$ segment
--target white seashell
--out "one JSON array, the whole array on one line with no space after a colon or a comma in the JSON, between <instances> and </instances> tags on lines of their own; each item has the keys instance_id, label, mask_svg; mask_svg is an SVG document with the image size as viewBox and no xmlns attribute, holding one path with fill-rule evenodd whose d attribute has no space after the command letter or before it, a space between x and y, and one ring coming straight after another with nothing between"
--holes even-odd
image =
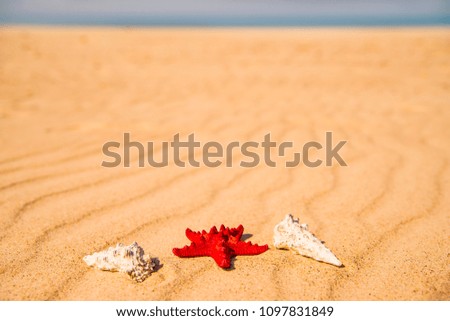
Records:
<instances>
[{"instance_id":1,"label":"white seashell","mask_svg":"<svg viewBox=\"0 0 450 321\"><path fill-rule=\"evenodd\" d=\"M110 271L115 271L127 273L131 278L137 282L142 282L152 273L159 264L158 258L151 258L150 255L145 255L143 248L139 246L137 242L135 242L129 246L119 243L115 247L111 247L104 251L98 252L86 256L82 259L90 266L95 267L101 270Z\"/></svg>"},{"instance_id":2,"label":"white seashell","mask_svg":"<svg viewBox=\"0 0 450 321\"><path fill-rule=\"evenodd\" d=\"M343 265L331 251L317 238L308 230L307 224L300 224L298 219L294 219L292 215L288 214L285 219L275 226L274 231L274 244L277 249L289 249L294 251L301 255L312 258L316 260L338 266L342 266Z\"/></svg>"}]
</instances>

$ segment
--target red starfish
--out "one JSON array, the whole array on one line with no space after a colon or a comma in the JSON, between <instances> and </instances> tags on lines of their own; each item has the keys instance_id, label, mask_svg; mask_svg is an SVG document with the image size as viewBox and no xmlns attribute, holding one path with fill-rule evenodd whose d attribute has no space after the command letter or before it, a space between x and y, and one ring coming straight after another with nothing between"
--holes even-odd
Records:
<instances>
[{"instance_id":1,"label":"red starfish","mask_svg":"<svg viewBox=\"0 0 450 321\"><path fill-rule=\"evenodd\" d=\"M181 248L174 248L173 252L176 256L183 257L211 256L220 267L225 268L229 268L231 264L231 257L238 255L256 255L264 252L268 249L268 245L259 246L256 244L254 245L250 242L245 242L240 240L243 234L244 228L241 224L236 228L226 228L222 224L218 232L216 226L213 226L208 234L204 229L202 232L193 232L190 228L186 229L186 237L192 242L191 245Z\"/></svg>"}]
</instances>

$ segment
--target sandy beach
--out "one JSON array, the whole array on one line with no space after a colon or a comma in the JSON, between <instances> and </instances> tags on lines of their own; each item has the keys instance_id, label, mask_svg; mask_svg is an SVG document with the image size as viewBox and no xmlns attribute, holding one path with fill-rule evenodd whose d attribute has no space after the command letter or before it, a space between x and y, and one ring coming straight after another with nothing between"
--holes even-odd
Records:
<instances>
[{"instance_id":1,"label":"sandy beach","mask_svg":"<svg viewBox=\"0 0 450 321\"><path fill-rule=\"evenodd\" d=\"M446 28L350 29L174 29L0 27L0 300L448 300L450 296L449 240L450 186L450 32ZM277 142L292 141L297 146L309 141L322 141L326 131L332 131L335 139L348 141L341 153L348 166L293 167L260 165L253 168L202 167L102 167L102 145L109 141L121 142L126 131L138 142L170 142L176 133L186 136L193 132L201 142L259 141L269 132ZM189 244L184 229L202 230L222 224L232 227L242 224L251 243L269 244L269 251L257 256L237 256L230 270L221 270L210 257L182 259L172 255L172 248ZM119 243L129 244L136 240L147 252L160 259L163 266L142 283L134 283L124 274L98 271L84 264L83 256ZM289 213L301 219L346 266L340 268L273 248L273 227Z\"/></svg>"}]
</instances>

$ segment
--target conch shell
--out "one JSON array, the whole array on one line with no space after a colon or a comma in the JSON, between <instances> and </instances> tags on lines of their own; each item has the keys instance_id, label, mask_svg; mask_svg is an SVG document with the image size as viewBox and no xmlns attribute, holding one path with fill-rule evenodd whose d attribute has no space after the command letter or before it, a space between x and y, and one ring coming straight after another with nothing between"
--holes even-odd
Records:
<instances>
[{"instance_id":1,"label":"conch shell","mask_svg":"<svg viewBox=\"0 0 450 321\"><path fill-rule=\"evenodd\" d=\"M277 249L289 249L301 255L315 259L315 260L331 264L339 267L343 265L339 259L316 237L308 230L307 224L300 224L298 218L294 219L292 215L288 214L280 223L275 226L274 231L274 244Z\"/></svg>"},{"instance_id":2,"label":"conch shell","mask_svg":"<svg viewBox=\"0 0 450 321\"><path fill-rule=\"evenodd\" d=\"M128 246L127 246L119 242L115 247L111 247L104 251L98 252L85 256L83 259L89 266L97 268L101 270L117 272L122 272L128 274L130 278L137 282L142 282L153 272L159 264L159 260L156 258L151 258L150 255L145 255L143 248L139 246L137 242L135 242Z\"/></svg>"}]
</instances>

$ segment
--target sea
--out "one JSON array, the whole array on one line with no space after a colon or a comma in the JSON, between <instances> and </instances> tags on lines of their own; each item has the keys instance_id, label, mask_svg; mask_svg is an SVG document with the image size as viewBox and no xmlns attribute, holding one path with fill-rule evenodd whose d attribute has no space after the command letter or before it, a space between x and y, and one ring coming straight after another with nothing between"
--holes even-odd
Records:
<instances>
[{"instance_id":1,"label":"sea","mask_svg":"<svg viewBox=\"0 0 450 321\"><path fill-rule=\"evenodd\" d=\"M450 26L450 14L445 13L436 15L422 16L340 16L336 17L324 16L290 16L276 17L270 16L266 17L256 16L166 16L162 17L154 16L52 16L28 16L12 17L0 14L0 25L62 25L85 26L124 26L155 27L397 27L420 26Z\"/></svg>"}]
</instances>

